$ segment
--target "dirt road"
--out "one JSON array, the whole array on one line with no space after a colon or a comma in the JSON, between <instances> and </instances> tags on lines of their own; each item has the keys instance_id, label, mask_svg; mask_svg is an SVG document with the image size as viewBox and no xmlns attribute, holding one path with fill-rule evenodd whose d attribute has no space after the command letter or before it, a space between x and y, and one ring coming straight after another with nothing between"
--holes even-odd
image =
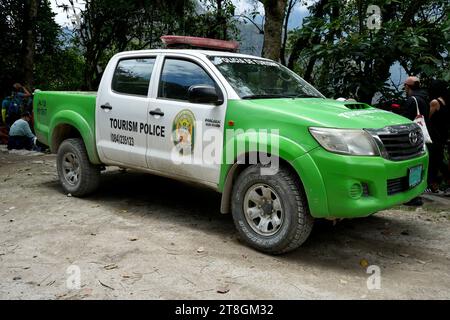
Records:
<instances>
[{"instance_id":1,"label":"dirt road","mask_svg":"<svg viewBox=\"0 0 450 320\"><path fill-rule=\"evenodd\" d=\"M427 196L425 207L417 209L402 207L379 213L369 218L343 221L334 226L331 222L320 221L316 224L312 235L303 247L292 253L275 257L262 254L244 246L239 240L230 215L220 215L219 210L220 196L214 192L166 179L138 173L109 170L104 174L101 189L96 195L86 199L70 197L63 193L56 176L54 155L19 155L0 151L0 299L222 299L365 299L450 298L450 199ZM380 271L380 278L370 278L366 267L376 265ZM369 290L367 284L374 285L380 279L380 289ZM80 271L80 289L76 289Z\"/></svg>"}]
</instances>

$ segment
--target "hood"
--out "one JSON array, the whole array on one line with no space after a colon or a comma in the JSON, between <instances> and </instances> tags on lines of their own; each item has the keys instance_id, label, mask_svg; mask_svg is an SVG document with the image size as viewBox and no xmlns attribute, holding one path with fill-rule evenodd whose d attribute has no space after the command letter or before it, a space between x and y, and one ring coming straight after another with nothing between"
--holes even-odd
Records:
<instances>
[{"instance_id":1,"label":"hood","mask_svg":"<svg viewBox=\"0 0 450 320\"><path fill-rule=\"evenodd\" d=\"M281 99L266 99L240 100L239 105L245 109L256 118L270 117L274 121L286 121L290 122L294 121L307 127L311 126L337 128L360 129L377 129L389 126L410 123L411 121L394 113L371 107L365 104L354 102L343 102L329 99L311 98L285 98Z\"/></svg>"}]
</instances>

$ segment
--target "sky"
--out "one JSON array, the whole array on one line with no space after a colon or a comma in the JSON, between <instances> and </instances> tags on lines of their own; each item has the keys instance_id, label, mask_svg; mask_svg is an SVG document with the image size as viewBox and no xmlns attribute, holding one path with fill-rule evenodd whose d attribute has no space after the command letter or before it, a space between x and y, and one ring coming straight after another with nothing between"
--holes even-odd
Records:
<instances>
[{"instance_id":1,"label":"sky","mask_svg":"<svg viewBox=\"0 0 450 320\"><path fill-rule=\"evenodd\" d=\"M58 5L69 4L69 1L65 0L50 0L51 5L53 12L55 12L56 13L55 20L59 25L64 26L71 26L70 18L69 20L67 17L67 13L64 12L63 9L58 7ZM79 8L84 8L84 4L78 4Z\"/></svg>"}]
</instances>

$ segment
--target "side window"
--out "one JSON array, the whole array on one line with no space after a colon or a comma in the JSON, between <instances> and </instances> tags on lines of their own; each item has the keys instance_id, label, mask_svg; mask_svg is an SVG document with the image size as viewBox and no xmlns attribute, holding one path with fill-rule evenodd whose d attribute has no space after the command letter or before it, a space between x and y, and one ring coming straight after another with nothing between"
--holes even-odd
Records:
<instances>
[{"instance_id":1,"label":"side window","mask_svg":"<svg viewBox=\"0 0 450 320\"><path fill-rule=\"evenodd\" d=\"M204 85L215 86L214 82L204 69L197 64L189 61L177 59L171 59L169 58L165 60L161 76L158 93L158 97L163 98L179 100L188 100L188 89L193 85Z\"/></svg>"},{"instance_id":2,"label":"side window","mask_svg":"<svg viewBox=\"0 0 450 320\"><path fill-rule=\"evenodd\" d=\"M146 96L148 95L149 84L155 61L155 58L136 58L132 59L128 59L120 60L113 75L112 84L112 90L118 93Z\"/></svg>"}]
</instances>

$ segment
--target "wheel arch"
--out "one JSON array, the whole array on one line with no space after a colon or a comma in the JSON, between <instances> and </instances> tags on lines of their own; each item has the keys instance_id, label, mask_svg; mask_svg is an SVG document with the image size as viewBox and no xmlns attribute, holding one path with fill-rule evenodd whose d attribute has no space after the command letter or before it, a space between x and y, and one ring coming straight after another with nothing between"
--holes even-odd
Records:
<instances>
[{"instance_id":1,"label":"wheel arch","mask_svg":"<svg viewBox=\"0 0 450 320\"><path fill-rule=\"evenodd\" d=\"M245 160L250 159L255 156L259 165L261 162L257 152L250 152L242 155L238 158L228 171L223 187L221 201L221 206L220 210L222 214L227 214L231 212L231 199L233 187L236 180L239 175L247 168L252 165ZM290 162L281 157L276 157L279 167L283 166L289 170L293 173L300 187L301 187L307 202L307 197L305 192L303 183L300 176Z\"/></svg>"},{"instance_id":2,"label":"wheel arch","mask_svg":"<svg viewBox=\"0 0 450 320\"><path fill-rule=\"evenodd\" d=\"M95 133L86 120L77 113L69 110L65 110L56 114L51 122L50 129L51 136L49 138L50 149L52 153L57 153L59 147L64 140L72 138L81 138L85 145L90 162L94 164L101 164L96 148L95 137Z\"/></svg>"}]
</instances>

